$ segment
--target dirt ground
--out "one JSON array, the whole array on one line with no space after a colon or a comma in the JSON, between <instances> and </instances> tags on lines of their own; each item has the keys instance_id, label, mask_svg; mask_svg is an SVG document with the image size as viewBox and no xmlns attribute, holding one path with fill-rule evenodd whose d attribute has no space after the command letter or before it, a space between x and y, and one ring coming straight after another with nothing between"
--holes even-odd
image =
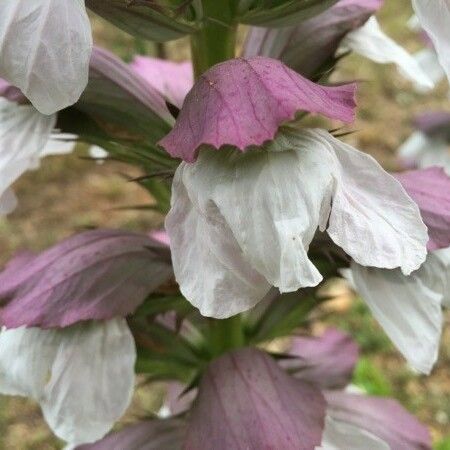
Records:
<instances>
[{"instance_id":1,"label":"dirt ground","mask_svg":"<svg viewBox=\"0 0 450 450\"><path fill-rule=\"evenodd\" d=\"M80 146L74 154L62 157L50 157L43 161L40 170L26 174L14 185L21 206L6 219L0 219L0 265L19 249L26 248L37 250L45 248L64 237L89 227L119 227L145 231L162 224L163 218L154 212L118 210L119 207L149 202L147 194L136 185L125 181L124 174L137 175L136 170L119 163L108 163L101 165L79 158L86 154L86 149ZM441 351L440 361L430 377L419 377L408 370L404 362L359 300L345 296L334 304L333 313L317 324L317 330L332 323L350 331L360 344L364 356L355 374L355 382L374 395L392 395L429 426L436 442L441 441L450 430L450 316L447 316ZM353 55L340 64L335 80L361 79L358 97L358 118L352 129L358 131L345 139L353 145L372 154L389 169L395 167L395 152L399 145L411 132L411 119L417 112L438 108L450 110L445 82L429 95L416 94L392 66L378 66ZM0 450L52 450L61 448L61 444L54 439L42 419L37 405L25 399L0 397ZM411 15L409 0L385 0L385 6L380 16L384 29L410 51L419 49L421 44L415 35L407 29L406 23ZM127 60L136 48L135 40L95 19L95 35L97 43L110 47ZM145 414L158 408L161 387L139 388L128 417ZM174 59L183 59L189 55L185 42L169 44L169 52ZM442 441L439 450L450 449L450 435L446 443Z\"/></svg>"}]
</instances>

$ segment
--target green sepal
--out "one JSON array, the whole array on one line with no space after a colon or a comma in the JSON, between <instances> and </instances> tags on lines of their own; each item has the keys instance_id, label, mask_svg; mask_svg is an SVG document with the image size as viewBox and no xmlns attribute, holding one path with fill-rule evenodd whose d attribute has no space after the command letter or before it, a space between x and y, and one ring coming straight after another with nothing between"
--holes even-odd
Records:
<instances>
[{"instance_id":1,"label":"green sepal","mask_svg":"<svg viewBox=\"0 0 450 450\"><path fill-rule=\"evenodd\" d=\"M241 14L239 18L240 22L251 25L270 27L281 27L298 25L302 21L319 14L337 2L337 0L256 0L252 1L246 0L241 0L240 5L240 10Z\"/></svg>"},{"instance_id":2,"label":"green sepal","mask_svg":"<svg viewBox=\"0 0 450 450\"><path fill-rule=\"evenodd\" d=\"M195 25L184 19L176 9L155 6L154 2L146 0L86 0L86 6L94 12L123 30L137 37L158 42L164 42L181 38L196 31Z\"/></svg>"}]
</instances>

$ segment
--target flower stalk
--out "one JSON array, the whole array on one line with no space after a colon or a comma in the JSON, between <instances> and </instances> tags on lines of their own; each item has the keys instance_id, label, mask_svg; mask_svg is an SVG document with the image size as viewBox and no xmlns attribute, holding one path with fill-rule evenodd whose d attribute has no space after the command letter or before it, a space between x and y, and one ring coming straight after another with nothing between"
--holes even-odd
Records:
<instances>
[{"instance_id":1,"label":"flower stalk","mask_svg":"<svg viewBox=\"0 0 450 450\"><path fill-rule=\"evenodd\" d=\"M200 30L191 36L191 48L195 79L207 70L216 64L235 57L235 53L237 32L237 26L233 21L233 6L230 0L219 2L215 0L203 0L204 23Z\"/></svg>"}]
</instances>

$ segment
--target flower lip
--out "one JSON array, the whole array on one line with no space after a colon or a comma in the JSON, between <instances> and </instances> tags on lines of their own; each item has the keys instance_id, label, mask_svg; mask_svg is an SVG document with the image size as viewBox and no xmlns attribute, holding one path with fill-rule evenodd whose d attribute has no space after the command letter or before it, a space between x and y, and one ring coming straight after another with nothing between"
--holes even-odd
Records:
<instances>
[{"instance_id":1,"label":"flower lip","mask_svg":"<svg viewBox=\"0 0 450 450\"><path fill-rule=\"evenodd\" d=\"M349 122L354 121L356 104L355 99L356 84L352 83L338 86L323 86L316 84L293 71L279 61L264 57L234 59L216 65L202 75L187 96L174 127L159 143L169 154L189 162L195 161L201 145L209 145L216 149L229 145L243 151L251 146L258 146L274 138L280 126L284 123L293 120L298 112L304 111L321 114L329 118Z\"/></svg>"}]
</instances>

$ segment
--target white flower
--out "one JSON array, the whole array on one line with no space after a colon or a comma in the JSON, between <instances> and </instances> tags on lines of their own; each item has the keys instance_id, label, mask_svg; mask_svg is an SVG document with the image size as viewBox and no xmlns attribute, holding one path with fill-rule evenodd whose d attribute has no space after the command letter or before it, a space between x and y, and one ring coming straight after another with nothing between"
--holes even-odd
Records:
<instances>
[{"instance_id":1,"label":"white flower","mask_svg":"<svg viewBox=\"0 0 450 450\"><path fill-rule=\"evenodd\" d=\"M345 272L345 276L350 280L356 290L367 304L375 317L396 346L405 357L413 368L423 373L429 373L437 359L443 319L442 314L442 307L450 304L450 249L436 250L429 254L426 261L420 268L409 276L402 274L400 270L383 270L363 267L357 264L352 264L350 271Z\"/></svg>"},{"instance_id":2,"label":"white flower","mask_svg":"<svg viewBox=\"0 0 450 450\"><path fill-rule=\"evenodd\" d=\"M0 98L0 215L10 213L17 203L13 194L9 189L12 183L18 179L26 170L38 168L40 158L52 154L70 153L75 145L71 142L64 142L61 138L71 138L71 136L59 135L52 135L56 121L56 114L50 115L44 115L30 105L22 105Z\"/></svg>"},{"instance_id":3,"label":"white flower","mask_svg":"<svg viewBox=\"0 0 450 450\"><path fill-rule=\"evenodd\" d=\"M134 366L136 355L134 341L125 319L121 318L103 322L86 322L62 329L23 328L0 331L0 394L28 396L40 403L45 419L56 435L71 445L94 442L103 437L123 414L130 402L134 386Z\"/></svg>"},{"instance_id":4,"label":"white flower","mask_svg":"<svg viewBox=\"0 0 450 450\"><path fill-rule=\"evenodd\" d=\"M423 89L430 89L434 87L434 83L413 56L412 56L390 38L383 33L375 17L373 15L363 26L349 33L343 40L341 46L342 50L350 50L378 63L392 63L396 64L402 75L409 79L419 86Z\"/></svg>"},{"instance_id":5,"label":"white flower","mask_svg":"<svg viewBox=\"0 0 450 450\"><path fill-rule=\"evenodd\" d=\"M450 78L450 0L412 0L413 7L421 25L432 41L436 50L440 62L446 73L448 78Z\"/></svg>"},{"instance_id":6,"label":"white flower","mask_svg":"<svg viewBox=\"0 0 450 450\"><path fill-rule=\"evenodd\" d=\"M0 0L0 76L19 88L41 113L51 114L76 102L86 86L88 79L88 66L92 49L92 39L90 23L83 0Z\"/></svg>"},{"instance_id":7,"label":"white flower","mask_svg":"<svg viewBox=\"0 0 450 450\"><path fill-rule=\"evenodd\" d=\"M373 158L356 150L322 130L284 130L265 148L252 149L243 154L232 149L217 151L206 149L201 152L196 163L182 163L177 170L173 186L172 207L166 220L166 229L170 238L174 270L182 292L204 315L224 318L248 309L262 299L273 284L283 292L291 292L303 287L316 286L323 278L306 254L318 227L323 230L358 263L368 267L399 268L407 275L417 269L425 259L428 236L417 206L394 178L385 172Z\"/></svg>"}]
</instances>

